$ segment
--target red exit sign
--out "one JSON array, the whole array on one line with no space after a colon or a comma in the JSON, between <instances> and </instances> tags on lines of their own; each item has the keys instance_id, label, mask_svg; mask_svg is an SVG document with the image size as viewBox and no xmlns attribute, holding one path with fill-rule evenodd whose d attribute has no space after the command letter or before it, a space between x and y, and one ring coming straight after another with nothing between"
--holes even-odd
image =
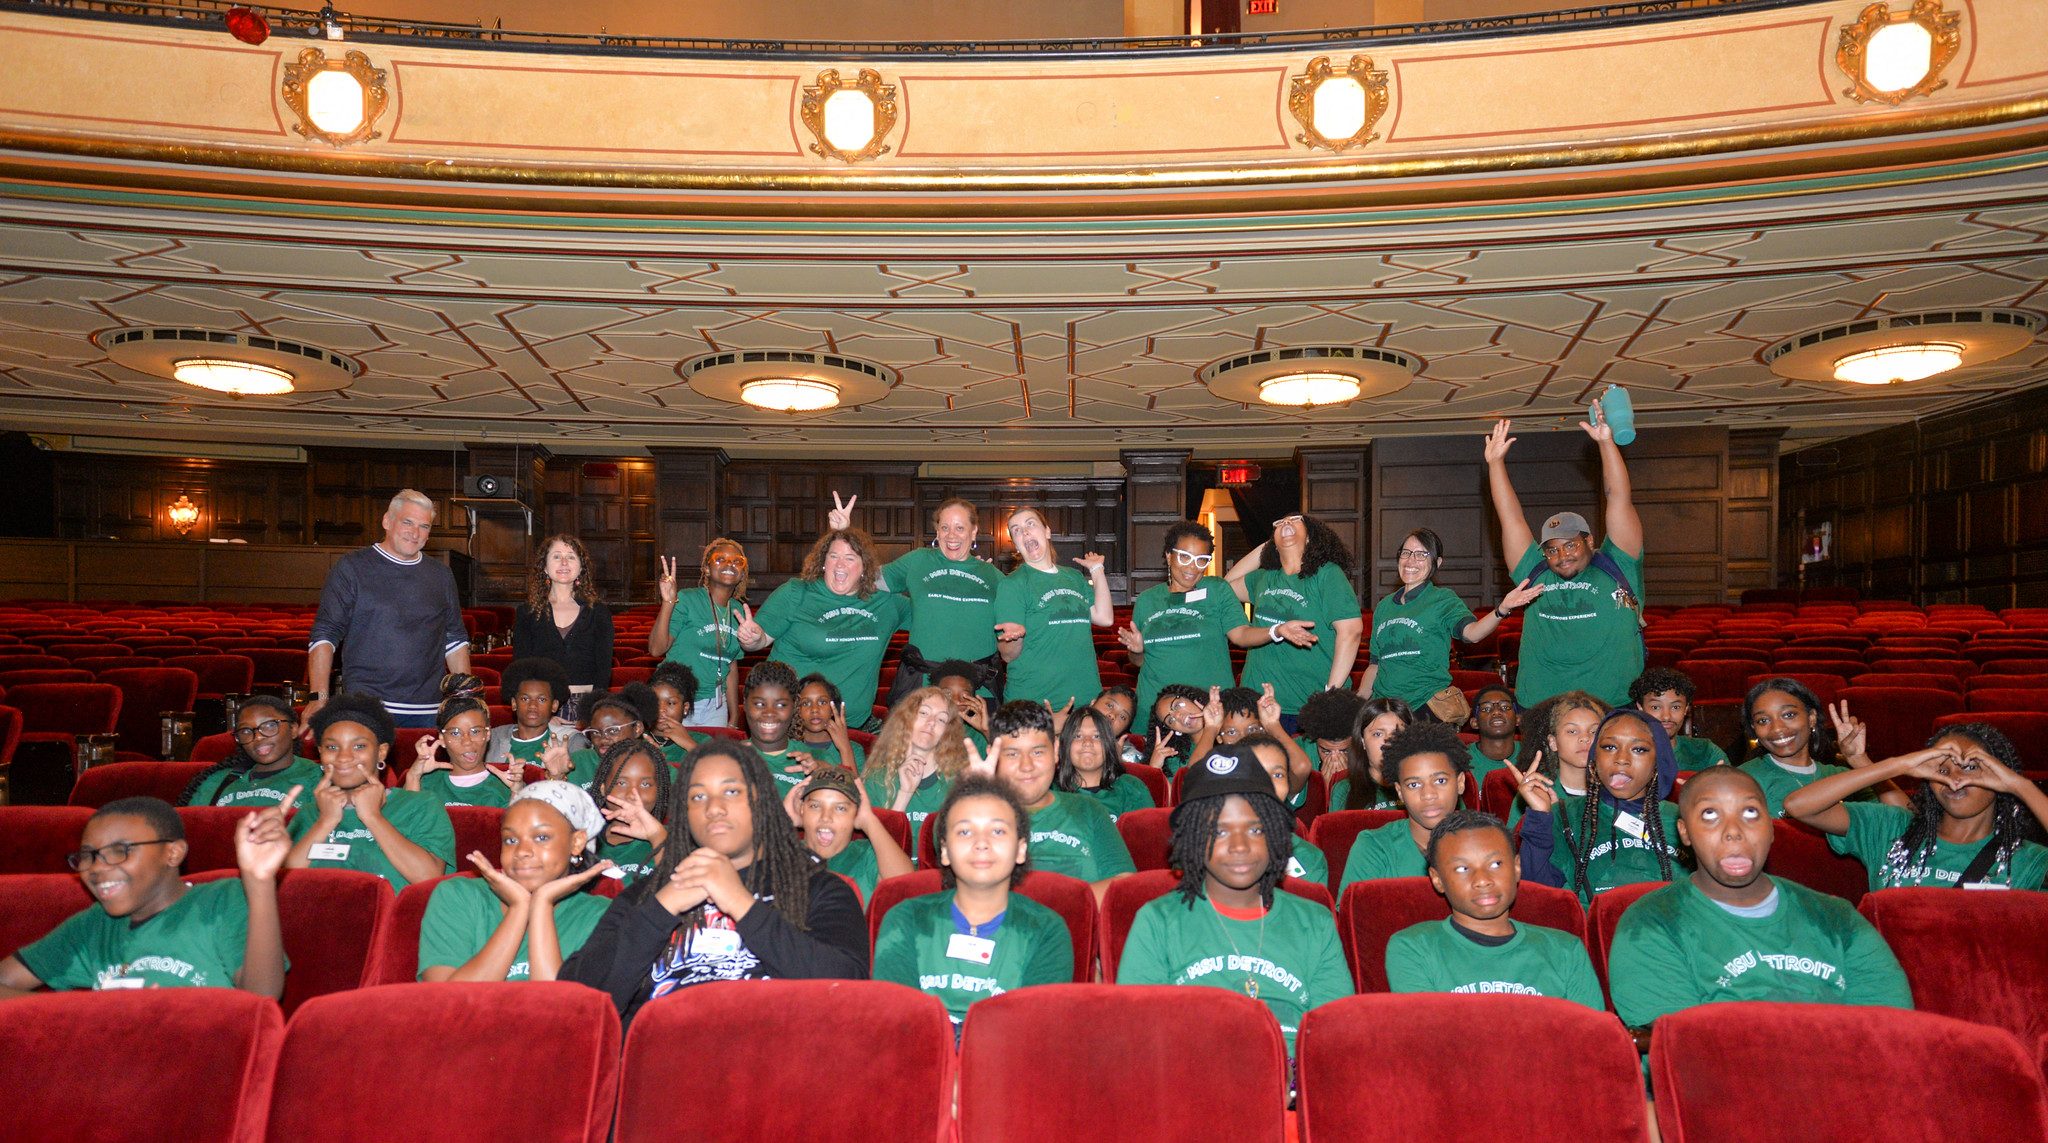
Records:
<instances>
[{"instance_id":1,"label":"red exit sign","mask_svg":"<svg viewBox=\"0 0 2048 1143\"><path fill-rule=\"evenodd\" d=\"M1278 0L1247 0L1248 8L1248 14L1255 15L1276 15L1278 10Z\"/></svg>"}]
</instances>

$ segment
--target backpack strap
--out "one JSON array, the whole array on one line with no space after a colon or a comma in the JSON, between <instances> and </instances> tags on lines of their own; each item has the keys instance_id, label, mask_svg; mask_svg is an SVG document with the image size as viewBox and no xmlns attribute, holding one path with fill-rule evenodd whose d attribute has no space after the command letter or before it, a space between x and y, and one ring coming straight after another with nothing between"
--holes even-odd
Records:
<instances>
[{"instance_id":1,"label":"backpack strap","mask_svg":"<svg viewBox=\"0 0 2048 1143\"><path fill-rule=\"evenodd\" d=\"M1647 662L1647 648L1644 633L1647 623L1641 600L1630 587L1628 579L1616 560L1602 548L1595 548L1590 559L1591 566L1606 574L1617 583L1621 605L1635 613L1639 640L1643 645L1644 656Z\"/></svg>"},{"instance_id":2,"label":"backpack strap","mask_svg":"<svg viewBox=\"0 0 2048 1143\"><path fill-rule=\"evenodd\" d=\"M1970 884L1982 882L1989 873L1996 862L1998 847L1996 835L1988 839L1959 877L1956 887L1961 888Z\"/></svg>"}]
</instances>

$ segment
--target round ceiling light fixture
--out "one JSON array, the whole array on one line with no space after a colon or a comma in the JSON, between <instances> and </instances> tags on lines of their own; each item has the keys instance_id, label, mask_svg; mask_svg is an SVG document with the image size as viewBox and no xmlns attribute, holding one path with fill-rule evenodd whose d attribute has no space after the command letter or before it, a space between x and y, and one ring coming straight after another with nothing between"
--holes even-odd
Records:
<instances>
[{"instance_id":1,"label":"round ceiling light fixture","mask_svg":"<svg viewBox=\"0 0 2048 1143\"><path fill-rule=\"evenodd\" d=\"M1928 312L1875 317L1809 331L1770 346L1759 357L1775 374L1789 379L1873 387L1916 382L1993 362L2017 352L2033 341L2048 322L2042 315L2020 310L1978 309Z\"/></svg>"},{"instance_id":2,"label":"round ceiling light fixture","mask_svg":"<svg viewBox=\"0 0 2048 1143\"><path fill-rule=\"evenodd\" d=\"M173 380L236 397L299 394L345 389L365 370L355 360L324 349L274 337L191 328L124 328L98 332L91 339L113 362L141 373Z\"/></svg>"},{"instance_id":3,"label":"round ceiling light fixture","mask_svg":"<svg viewBox=\"0 0 2048 1143\"><path fill-rule=\"evenodd\" d=\"M1197 377L1220 399L1243 404L1263 404L1289 408L1316 409L1389 394L1406 387L1423 366L1421 359L1391 348L1371 346L1311 346L1261 349L1213 362L1199 371Z\"/></svg>"},{"instance_id":4,"label":"round ceiling light fixture","mask_svg":"<svg viewBox=\"0 0 2048 1143\"><path fill-rule=\"evenodd\" d=\"M901 378L893 369L843 355L800 350L734 350L708 354L679 363L675 369L697 394L774 413L796 415L851 408L885 397Z\"/></svg>"},{"instance_id":5,"label":"round ceiling light fixture","mask_svg":"<svg viewBox=\"0 0 2048 1143\"><path fill-rule=\"evenodd\" d=\"M826 381L803 378L764 378L743 382L740 387L740 399L747 404L772 411L790 413L820 411L837 407L839 403L839 387Z\"/></svg>"}]
</instances>

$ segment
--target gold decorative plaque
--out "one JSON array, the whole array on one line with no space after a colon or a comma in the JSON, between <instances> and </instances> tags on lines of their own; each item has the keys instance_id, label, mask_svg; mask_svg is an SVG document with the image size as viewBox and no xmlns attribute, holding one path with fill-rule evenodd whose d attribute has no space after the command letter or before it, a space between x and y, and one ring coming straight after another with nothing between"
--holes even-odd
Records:
<instances>
[{"instance_id":1,"label":"gold decorative plaque","mask_svg":"<svg viewBox=\"0 0 2048 1143\"><path fill-rule=\"evenodd\" d=\"M1370 56L1353 55L1342 75L1353 79L1365 93L1365 113L1362 123L1350 136L1334 140L1321 133L1315 125L1314 106L1315 93L1322 83L1338 76L1327 55L1316 57L1302 74L1291 77L1287 102L1288 110L1302 128L1294 140L1308 146L1339 152L1371 142L1380 138L1374 127L1390 105L1387 71L1373 69Z\"/></svg>"}]
</instances>

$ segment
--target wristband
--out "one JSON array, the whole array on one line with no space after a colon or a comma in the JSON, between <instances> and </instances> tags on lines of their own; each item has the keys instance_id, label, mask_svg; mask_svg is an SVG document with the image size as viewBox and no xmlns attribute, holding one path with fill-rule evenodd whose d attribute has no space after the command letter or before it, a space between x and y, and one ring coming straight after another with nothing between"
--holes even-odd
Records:
<instances>
[{"instance_id":1,"label":"wristband","mask_svg":"<svg viewBox=\"0 0 2048 1143\"><path fill-rule=\"evenodd\" d=\"M1494 614L1497 619L1504 620L1510 616L1508 612L1504 611L1497 607L1494 611Z\"/></svg>"},{"instance_id":2,"label":"wristband","mask_svg":"<svg viewBox=\"0 0 2048 1143\"><path fill-rule=\"evenodd\" d=\"M1278 643L1283 640L1279 632L1281 624L1275 623L1268 628L1269 639L1273 643Z\"/></svg>"}]
</instances>

